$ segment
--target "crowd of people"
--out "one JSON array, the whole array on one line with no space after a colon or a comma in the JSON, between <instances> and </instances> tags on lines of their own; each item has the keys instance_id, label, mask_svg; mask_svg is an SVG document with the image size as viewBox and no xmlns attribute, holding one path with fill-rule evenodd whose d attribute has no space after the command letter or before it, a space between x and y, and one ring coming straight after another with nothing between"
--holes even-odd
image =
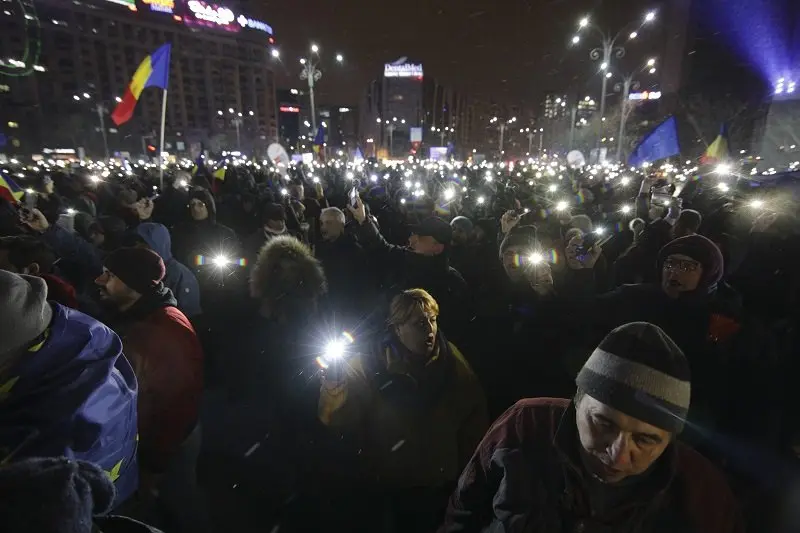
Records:
<instances>
[{"instance_id":1,"label":"crowd of people","mask_svg":"<svg viewBox=\"0 0 800 533\"><path fill-rule=\"evenodd\" d=\"M0 200L0 521L11 532L219 531L514 532L740 533L798 531L800 516L792 500L799 482L800 427L790 378L797 373L800 224L788 190L737 188L711 169L665 165L636 170L609 164L570 168L556 158L501 163L333 161L283 166L237 157L168 166L161 181L157 168L118 163L0 168L27 192Z\"/></svg>"}]
</instances>

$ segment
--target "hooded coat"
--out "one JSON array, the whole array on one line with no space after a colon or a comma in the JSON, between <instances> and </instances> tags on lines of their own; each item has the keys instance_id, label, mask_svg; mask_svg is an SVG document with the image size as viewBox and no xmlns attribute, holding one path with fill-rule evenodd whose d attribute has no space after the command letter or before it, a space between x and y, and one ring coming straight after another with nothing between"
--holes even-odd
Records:
<instances>
[{"instance_id":1,"label":"hooded coat","mask_svg":"<svg viewBox=\"0 0 800 533\"><path fill-rule=\"evenodd\" d=\"M230 228L216 222L217 211L214 199L210 192L204 189L191 191L189 199L199 199L206 205L208 212L208 217L200 221L194 220L187 211L187 219L176 227L174 233L174 256L185 265L195 264L195 259L197 255L211 256L221 253L231 254L238 253L239 243L236 235Z\"/></svg>"},{"instance_id":2,"label":"hooded coat","mask_svg":"<svg viewBox=\"0 0 800 533\"><path fill-rule=\"evenodd\" d=\"M166 272L163 282L172 292L176 299L180 310L189 318L202 314L200 302L200 291L198 281L192 271L173 257L171 249L171 238L168 230L164 225L153 223L142 223L137 226L135 231L144 241L147 245L161 257L165 264Z\"/></svg>"},{"instance_id":3,"label":"hooded coat","mask_svg":"<svg viewBox=\"0 0 800 533\"><path fill-rule=\"evenodd\" d=\"M0 462L32 457L65 457L84 460L98 465L112 476L117 491L116 504L121 503L133 494L138 485L137 444L137 381L131 366L122 354L122 344L118 336L109 328L83 313L51 302L53 318L43 336L42 342L34 346L0 375Z\"/></svg>"}]
</instances>

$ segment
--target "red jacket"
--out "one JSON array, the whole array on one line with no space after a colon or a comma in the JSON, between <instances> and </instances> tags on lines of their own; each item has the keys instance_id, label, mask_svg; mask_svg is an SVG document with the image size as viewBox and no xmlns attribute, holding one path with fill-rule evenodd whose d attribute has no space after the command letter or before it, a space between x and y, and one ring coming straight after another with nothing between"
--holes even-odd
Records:
<instances>
[{"instance_id":1,"label":"red jacket","mask_svg":"<svg viewBox=\"0 0 800 533\"><path fill-rule=\"evenodd\" d=\"M579 446L574 407L569 400L542 398L520 401L497 420L484 438L462 475L450 502L441 533L459 532L528 533L608 533L615 532L656 533L743 533L743 520L734 497L723 477L709 461L681 442L671 444L629 498L609 512L596 514L590 505L588 487L578 455Z\"/></svg>"},{"instance_id":2,"label":"red jacket","mask_svg":"<svg viewBox=\"0 0 800 533\"><path fill-rule=\"evenodd\" d=\"M166 468L170 460L196 424L203 385L203 353L201 345L190 322L182 312L172 305L154 309L145 317L126 328L123 340L125 354L130 359L139 382L138 408L140 445L140 462L143 469L158 472Z\"/></svg>"}]
</instances>

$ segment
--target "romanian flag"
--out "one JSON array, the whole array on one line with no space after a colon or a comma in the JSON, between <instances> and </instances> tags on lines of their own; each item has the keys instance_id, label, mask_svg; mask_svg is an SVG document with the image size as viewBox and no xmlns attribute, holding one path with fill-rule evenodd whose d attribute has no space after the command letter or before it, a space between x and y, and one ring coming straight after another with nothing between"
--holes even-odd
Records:
<instances>
[{"instance_id":1,"label":"romanian flag","mask_svg":"<svg viewBox=\"0 0 800 533\"><path fill-rule=\"evenodd\" d=\"M729 150L728 129L726 124L723 124L718 136L711 145L709 145L705 153L701 158L701 164L714 164L729 158Z\"/></svg>"},{"instance_id":2,"label":"romanian flag","mask_svg":"<svg viewBox=\"0 0 800 533\"><path fill-rule=\"evenodd\" d=\"M216 180L225 181L226 171L226 167L221 167L213 172L212 175Z\"/></svg>"},{"instance_id":3,"label":"romanian flag","mask_svg":"<svg viewBox=\"0 0 800 533\"><path fill-rule=\"evenodd\" d=\"M24 195L24 191L9 177L0 175L0 197L5 199L12 203L18 203Z\"/></svg>"},{"instance_id":4,"label":"romanian flag","mask_svg":"<svg viewBox=\"0 0 800 533\"><path fill-rule=\"evenodd\" d=\"M121 101L111 115L112 121L118 126L130 120L141 93L147 87L158 87L166 90L168 85L171 45L166 43L149 56L145 58L136 71Z\"/></svg>"}]
</instances>

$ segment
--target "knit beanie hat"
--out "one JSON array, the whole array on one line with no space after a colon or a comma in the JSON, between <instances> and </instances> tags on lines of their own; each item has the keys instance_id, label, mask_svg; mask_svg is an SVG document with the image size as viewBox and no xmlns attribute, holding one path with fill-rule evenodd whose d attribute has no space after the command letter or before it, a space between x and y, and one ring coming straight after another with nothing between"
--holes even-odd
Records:
<instances>
[{"instance_id":1,"label":"knit beanie hat","mask_svg":"<svg viewBox=\"0 0 800 533\"><path fill-rule=\"evenodd\" d=\"M52 319L52 310L47 301L47 286L44 280L37 277L15 274L4 270L0 270L0 321L3 325L0 337L0 366L17 353L24 349L45 331Z\"/></svg>"},{"instance_id":2,"label":"knit beanie hat","mask_svg":"<svg viewBox=\"0 0 800 533\"><path fill-rule=\"evenodd\" d=\"M576 383L579 389L595 399L627 415L654 426L678 434L682 429L689 409L691 392L689 365L681 349L657 326L643 322L634 322L618 327L608 334L591 355L577 376Z\"/></svg>"},{"instance_id":3,"label":"knit beanie hat","mask_svg":"<svg viewBox=\"0 0 800 533\"><path fill-rule=\"evenodd\" d=\"M661 249L658 258L658 267L660 272L666 257L677 254L685 255L697 261L702 265L703 271L697 290L712 291L723 276L724 270L724 261L721 251L714 242L703 236L695 234L673 240Z\"/></svg>"},{"instance_id":4,"label":"knit beanie hat","mask_svg":"<svg viewBox=\"0 0 800 533\"><path fill-rule=\"evenodd\" d=\"M583 233L586 234L590 233L593 229L593 224L589 216L582 214L573 216L570 222L571 226L578 229Z\"/></svg>"},{"instance_id":5,"label":"knit beanie hat","mask_svg":"<svg viewBox=\"0 0 800 533\"><path fill-rule=\"evenodd\" d=\"M503 240L500 246L500 257L502 257L507 250L512 247L518 247L520 246L533 248L536 244L537 238L537 228L531 224L527 226L518 226L511 229Z\"/></svg>"},{"instance_id":6,"label":"knit beanie hat","mask_svg":"<svg viewBox=\"0 0 800 533\"><path fill-rule=\"evenodd\" d=\"M155 251L145 248L119 248L107 256L104 262L105 268L112 273L132 289L141 294L148 294L158 287L165 274L165 266L161 257Z\"/></svg>"},{"instance_id":7,"label":"knit beanie hat","mask_svg":"<svg viewBox=\"0 0 800 533\"><path fill-rule=\"evenodd\" d=\"M87 462L75 461L65 458L37 458L13 463L0 469L0 523L3 531L18 533L92 533L92 516L108 512L114 500L115 490L110 478L98 467Z\"/></svg>"}]
</instances>

